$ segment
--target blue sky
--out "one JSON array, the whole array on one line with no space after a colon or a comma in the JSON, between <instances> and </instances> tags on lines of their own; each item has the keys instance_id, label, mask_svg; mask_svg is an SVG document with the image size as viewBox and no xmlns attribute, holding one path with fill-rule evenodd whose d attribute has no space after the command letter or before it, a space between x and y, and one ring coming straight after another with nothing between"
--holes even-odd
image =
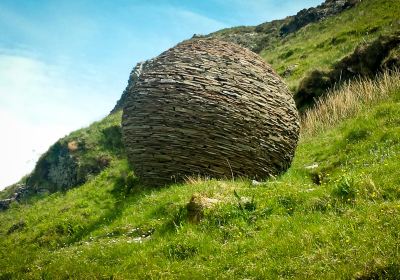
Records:
<instances>
[{"instance_id":1,"label":"blue sky","mask_svg":"<svg viewBox=\"0 0 400 280\"><path fill-rule=\"evenodd\" d=\"M47 0L1 0L0 5L0 127L1 134L0 141L0 189L16 181L32 170L37 159L51 144L71 131L80 128L100 119L110 111L126 86L130 71L136 63L155 56L194 34L206 34L227 27L242 25L253 25L294 14L303 8L319 5L323 0L164 0L121 0L115 1L97 0Z\"/></svg>"}]
</instances>

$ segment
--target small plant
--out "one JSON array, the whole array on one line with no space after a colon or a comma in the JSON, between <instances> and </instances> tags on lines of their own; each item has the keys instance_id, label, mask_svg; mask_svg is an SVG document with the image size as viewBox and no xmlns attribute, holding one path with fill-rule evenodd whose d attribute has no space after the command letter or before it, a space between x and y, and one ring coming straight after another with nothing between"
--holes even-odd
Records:
<instances>
[{"instance_id":1,"label":"small plant","mask_svg":"<svg viewBox=\"0 0 400 280\"><path fill-rule=\"evenodd\" d=\"M238 208L243 212L247 211L251 212L256 210L257 206L255 201L254 198L254 194L250 200L247 198L239 196L235 189L234 191L234 195L238 202Z\"/></svg>"},{"instance_id":2,"label":"small plant","mask_svg":"<svg viewBox=\"0 0 400 280\"><path fill-rule=\"evenodd\" d=\"M279 197L278 199L278 203L286 209L287 214L291 215L294 213L297 203L295 199L293 197L289 196L285 196L283 197Z\"/></svg>"},{"instance_id":3,"label":"small plant","mask_svg":"<svg viewBox=\"0 0 400 280\"><path fill-rule=\"evenodd\" d=\"M364 128L358 128L351 130L348 134L347 132L346 140L351 143L357 142L361 141L365 139L370 135L370 131L368 129Z\"/></svg>"},{"instance_id":4,"label":"small plant","mask_svg":"<svg viewBox=\"0 0 400 280\"><path fill-rule=\"evenodd\" d=\"M167 249L167 253L168 257L173 259L184 260L189 258L192 257L198 253L198 248L192 245L188 244L181 243L179 244L173 244L168 246Z\"/></svg>"},{"instance_id":5,"label":"small plant","mask_svg":"<svg viewBox=\"0 0 400 280\"><path fill-rule=\"evenodd\" d=\"M333 195L339 198L342 202L349 203L354 203L357 193L357 191L355 187L354 180L347 177L342 177L337 184L334 190L333 191Z\"/></svg>"},{"instance_id":6,"label":"small plant","mask_svg":"<svg viewBox=\"0 0 400 280\"><path fill-rule=\"evenodd\" d=\"M178 209L174 216L173 215L172 223L176 231L179 231L180 227L181 229L182 227L186 221L187 217L187 208L183 206L182 206L178 208Z\"/></svg>"}]
</instances>

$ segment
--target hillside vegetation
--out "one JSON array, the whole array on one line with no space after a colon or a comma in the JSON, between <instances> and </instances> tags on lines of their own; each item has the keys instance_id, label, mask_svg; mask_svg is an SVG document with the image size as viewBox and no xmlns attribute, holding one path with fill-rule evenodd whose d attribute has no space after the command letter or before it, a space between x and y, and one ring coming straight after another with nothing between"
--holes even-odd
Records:
<instances>
[{"instance_id":1,"label":"hillside vegetation","mask_svg":"<svg viewBox=\"0 0 400 280\"><path fill-rule=\"evenodd\" d=\"M345 115L319 132L305 133L298 148L292 167L284 176L256 184L242 178L233 178L223 181L192 178L186 184L154 189L140 186L124 159L112 161L110 166L81 186L63 193L59 192L35 201L11 205L11 209L0 213L0 255L1 279L18 278L55 279L62 278L85 279L101 278L114 279L195 279L206 278L235 279L240 278L253 279L302 278L325 279L395 279L400 272L400 235L400 184L398 171L400 167L400 82L398 72L375 81L376 93L385 93L373 105L367 102L349 118ZM186 206L192 197L218 202L204 210L200 222L190 222L191 209ZM357 89L363 86L355 84L345 90Z\"/></svg>"},{"instance_id":2,"label":"hillside vegetation","mask_svg":"<svg viewBox=\"0 0 400 280\"><path fill-rule=\"evenodd\" d=\"M315 107L304 111L302 118L302 135L291 169L281 176L261 182L253 182L246 178L228 178L224 180L208 180L204 178L188 178L186 183L160 188L143 187L127 162L121 139L120 122L122 112L116 112L86 128L74 132L56 142L39 160L34 170L19 183L28 187L20 194L18 183L0 192L0 199L16 197L7 201L9 209L0 212L0 279L264 279L397 279L400 271L400 75L398 70L381 73L375 78L358 78L323 92ZM343 58L352 54L360 43L368 44L384 35L392 35L400 30L400 2L393 0L362 0L353 8L310 24L282 37L279 30L290 22L291 18L265 23L255 27L241 27L222 30L209 36L239 40L257 52L285 77L293 91L315 70L325 73L332 70ZM392 61L399 61L400 47L390 50Z\"/></svg>"},{"instance_id":3,"label":"hillside vegetation","mask_svg":"<svg viewBox=\"0 0 400 280\"><path fill-rule=\"evenodd\" d=\"M390 34L400 29L399 13L400 9L400 2L393 0L363 0L354 8L346 11L334 17L331 17L318 23L310 24L287 37L278 44L271 45L261 51L261 56L265 58L283 76L288 68L296 66L289 76L286 75L286 80L291 88L295 89L299 82L307 72L316 69L328 69L342 58L351 53L361 43L371 42L381 35Z\"/></svg>"},{"instance_id":4,"label":"hillside vegetation","mask_svg":"<svg viewBox=\"0 0 400 280\"><path fill-rule=\"evenodd\" d=\"M111 162L124 156L124 149L121 137L121 131L120 127L121 117L121 112L117 112L85 128L80 129L59 140L50 147L49 150L40 157L32 173L22 178L20 182L11 186L0 192L0 200L12 196L18 189L19 185L23 185L27 186L19 195L18 200L24 200L33 195L38 194L46 194L66 190L79 185L85 182L90 178L109 166Z\"/></svg>"},{"instance_id":5,"label":"hillside vegetation","mask_svg":"<svg viewBox=\"0 0 400 280\"><path fill-rule=\"evenodd\" d=\"M341 13L307 25L297 31L285 36L280 35L280 30L291 18L270 22L252 27L238 27L225 29L208 35L241 44L256 51L282 75L292 90L296 91L301 80L307 76L308 72L318 69L323 70L328 70L343 57L352 53L358 44L371 42L380 36L390 34L400 30L399 14L400 10L400 2L395 0L362 0L356 6Z\"/></svg>"}]
</instances>

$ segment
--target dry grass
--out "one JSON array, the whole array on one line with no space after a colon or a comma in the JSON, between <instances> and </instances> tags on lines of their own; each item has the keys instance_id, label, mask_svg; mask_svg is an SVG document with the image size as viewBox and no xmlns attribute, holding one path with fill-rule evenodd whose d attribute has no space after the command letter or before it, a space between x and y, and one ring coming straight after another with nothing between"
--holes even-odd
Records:
<instances>
[{"instance_id":1,"label":"dry grass","mask_svg":"<svg viewBox=\"0 0 400 280\"><path fill-rule=\"evenodd\" d=\"M367 109L369 105L389 97L391 93L400 89L400 69L393 71L387 71L379 75L374 79L358 79L347 83L339 89L333 89L325 96L317 101L315 107L306 111L301 120L302 132L302 138L313 135L332 127L339 121L353 116L361 110Z\"/></svg>"}]
</instances>

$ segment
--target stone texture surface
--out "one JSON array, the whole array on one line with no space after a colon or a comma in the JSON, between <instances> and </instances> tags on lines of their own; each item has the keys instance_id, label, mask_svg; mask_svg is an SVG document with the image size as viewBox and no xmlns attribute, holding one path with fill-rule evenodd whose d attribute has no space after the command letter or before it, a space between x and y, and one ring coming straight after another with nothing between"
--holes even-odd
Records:
<instances>
[{"instance_id":1,"label":"stone texture surface","mask_svg":"<svg viewBox=\"0 0 400 280\"><path fill-rule=\"evenodd\" d=\"M128 157L137 175L146 184L161 185L180 180L193 175L207 176L219 178L243 176L259 179L278 174L286 170L290 165L298 139L299 129L298 113L291 95L281 78L256 54L246 49L234 44L213 39L193 39L179 44L146 63L134 85L127 88L128 94L122 117L122 130Z\"/></svg>"}]
</instances>

